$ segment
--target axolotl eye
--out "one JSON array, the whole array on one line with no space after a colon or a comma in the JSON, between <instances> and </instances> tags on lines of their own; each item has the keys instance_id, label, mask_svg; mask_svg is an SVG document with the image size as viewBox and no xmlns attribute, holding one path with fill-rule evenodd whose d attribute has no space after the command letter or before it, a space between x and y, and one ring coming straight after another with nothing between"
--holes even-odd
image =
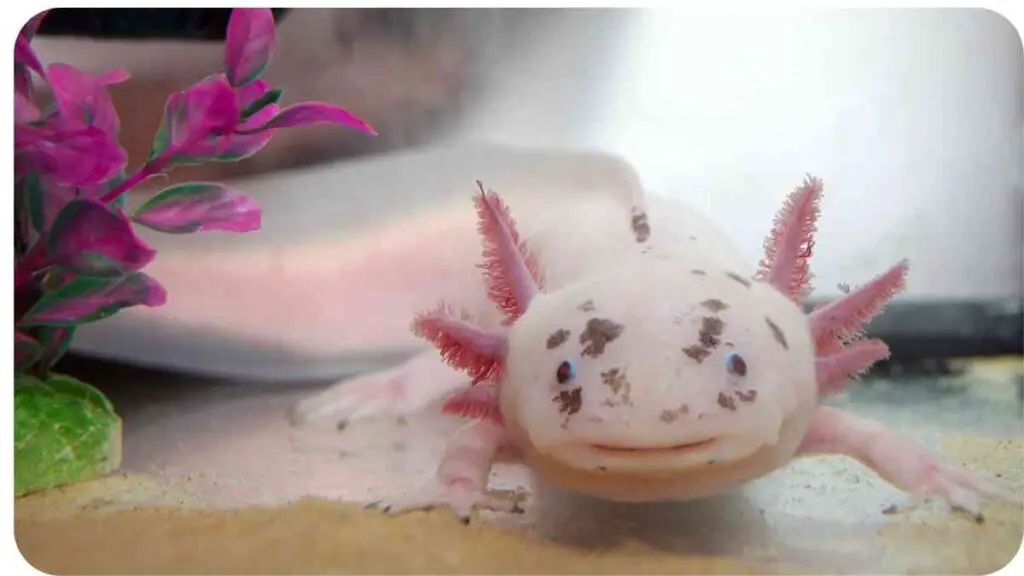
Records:
<instances>
[{"instance_id":1,"label":"axolotl eye","mask_svg":"<svg viewBox=\"0 0 1024 576\"><path fill-rule=\"evenodd\" d=\"M556 371L556 379L559 384L563 384L573 379L576 374L575 367L571 360L566 360L560 363Z\"/></svg>"},{"instance_id":2,"label":"axolotl eye","mask_svg":"<svg viewBox=\"0 0 1024 576\"><path fill-rule=\"evenodd\" d=\"M740 377L744 377L747 372L747 365L744 359L737 353L733 351L729 351L725 356L725 363L728 373L733 376Z\"/></svg>"}]
</instances>

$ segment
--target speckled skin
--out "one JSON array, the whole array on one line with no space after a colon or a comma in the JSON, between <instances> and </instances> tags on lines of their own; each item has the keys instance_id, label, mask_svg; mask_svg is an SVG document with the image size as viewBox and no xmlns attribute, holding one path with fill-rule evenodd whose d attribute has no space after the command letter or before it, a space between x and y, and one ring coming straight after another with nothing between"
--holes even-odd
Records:
<instances>
[{"instance_id":1,"label":"speckled skin","mask_svg":"<svg viewBox=\"0 0 1024 576\"><path fill-rule=\"evenodd\" d=\"M762 283L742 283L727 275L743 271L705 257L629 250L616 260L608 260L604 272L535 298L527 311L509 331L508 369L500 387L500 405L507 433L532 469L548 480L574 490L613 500L685 499L709 494L758 477L789 462L806 432L817 401L813 349L804 312L774 288ZM596 357L582 353L586 348L579 338L592 318L608 319L624 328ZM710 317L722 320L721 344L698 362L681 351L699 342L702 323ZM578 388L582 403L574 413L559 409L558 392ZM551 376L564 359L575 363L576 377L560 385ZM729 374L725 358L738 352L748 366L745 377ZM559 330L570 331L567 341L551 350L546 347L547 336ZM771 318L787 336L785 349L774 337L764 318ZM608 452L593 445L631 449L628 453ZM593 305L583 312L579 305L588 301ZM723 311L707 301L725 304ZM695 447L669 448L701 442ZM619 379L608 382L612 370Z\"/></svg>"}]
</instances>

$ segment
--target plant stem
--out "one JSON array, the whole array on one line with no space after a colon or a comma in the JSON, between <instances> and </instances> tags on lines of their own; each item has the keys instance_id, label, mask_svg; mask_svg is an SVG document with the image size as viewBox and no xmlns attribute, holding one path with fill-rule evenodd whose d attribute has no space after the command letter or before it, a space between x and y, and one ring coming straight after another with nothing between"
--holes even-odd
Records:
<instances>
[{"instance_id":1,"label":"plant stem","mask_svg":"<svg viewBox=\"0 0 1024 576\"><path fill-rule=\"evenodd\" d=\"M154 159L145 163L133 174L100 198L100 202L107 204L117 199L125 192L151 176L160 172L173 158L180 150L186 150L199 141L212 134L205 131L200 131L186 140L176 145L170 145Z\"/></svg>"},{"instance_id":2,"label":"plant stem","mask_svg":"<svg viewBox=\"0 0 1024 576\"><path fill-rule=\"evenodd\" d=\"M100 202L105 204L109 203L118 198L125 192L149 177L161 171L172 158L177 149L169 147L156 158L144 164L129 177L100 198Z\"/></svg>"}]
</instances>

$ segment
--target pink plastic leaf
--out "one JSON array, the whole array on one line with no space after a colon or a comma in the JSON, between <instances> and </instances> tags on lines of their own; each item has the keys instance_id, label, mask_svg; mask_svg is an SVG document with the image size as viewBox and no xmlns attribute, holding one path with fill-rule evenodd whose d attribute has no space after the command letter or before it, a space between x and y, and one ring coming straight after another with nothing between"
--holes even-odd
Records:
<instances>
[{"instance_id":1,"label":"pink plastic leaf","mask_svg":"<svg viewBox=\"0 0 1024 576\"><path fill-rule=\"evenodd\" d=\"M41 113L29 98L20 92L15 92L14 96L15 104L15 123L26 124L40 119Z\"/></svg>"},{"instance_id":2,"label":"pink plastic leaf","mask_svg":"<svg viewBox=\"0 0 1024 576\"><path fill-rule=\"evenodd\" d=\"M43 10L27 21L20 31L20 35L30 41L34 38L39 26L50 10Z\"/></svg>"},{"instance_id":3,"label":"pink plastic leaf","mask_svg":"<svg viewBox=\"0 0 1024 576\"><path fill-rule=\"evenodd\" d=\"M150 156L151 160L162 154L169 148L173 150L174 160L185 163L188 157L201 157L209 152L206 140L218 134L230 133L235 129L240 113L240 108L234 92L222 73L205 78L184 91L173 93L165 104L164 117L158 130Z\"/></svg>"},{"instance_id":4,"label":"pink plastic leaf","mask_svg":"<svg viewBox=\"0 0 1024 576\"><path fill-rule=\"evenodd\" d=\"M471 376L473 385L483 381L497 381L503 376L507 343L506 334L485 331L471 324L472 318L464 311L458 318L450 307L441 304L434 310L417 316L412 325L413 333L434 345L440 352L443 359L454 368L464 371Z\"/></svg>"},{"instance_id":5,"label":"pink plastic leaf","mask_svg":"<svg viewBox=\"0 0 1024 576\"><path fill-rule=\"evenodd\" d=\"M54 221L47 235L48 255L49 262L76 272L93 276L116 276L141 269L155 258L156 251L135 234L130 221L122 214L97 201L76 199L66 204Z\"/></svg>"},{"instance_id":6,"label":"pink plastic leaf","mask_svg":"<svg viewBox=\"0 0 1024 576\"><path fill-rule=\"evenodd\" d=\"M295 104L285 107L267 122L255 128L247 128L238 132L248 134L271 129L326 123L342 124L356 128L371 135L377 135L376 131L365 121L349 111L329 103L310 101Z\"/></svg>"},{"instance_id":7,"label":"pink plastic leaf","mask_svg":"<svg viewBox=\"0 0 1024 576\"><path fill-rule=\"evenodd\" d=\"M70 326L45 326L36 328L38 341L42 345L44 350L40 360L44 367L48 369L62 357L69 348L76 329Z\"/></svg>"},{"instance_id":8,"label":"pink plastic leaf","mask_svg":"<svg viewBox=\"0 0 1024 576\"><path fill-rule=\"evenodd\" d=\"M30 45L38 27L48 11L43 11L32 18L23 26L16 40L15 51L14 81L16 93L31 98L34 93L30 68L43 75L42 66Z\"/></svg>"},{"instance_id":9,"label":"pink plastic leaf","mask_svg":"<svg viewBox=\"0 0 1024 576\"><path fill-rule=\"evenodd\" d=\"M32 48L28 39L19 35L16 40L14 55L15 64L23 65L41 76L45 76L43 68L37 56Z\"/></svg>"},{"instance_id":10,"label":"pink plastic leaf","mask_svg":"<svg viewBox=\"0 0 1024 576\"><path fill-rule=\"evenodd\" d=\"M15 353L16 371L21 371L26 369L38 361L44 352L43 347L33 338L26 334L16 330L15 333Z\"/></svg>"},{"instance_id":11,"label":"pink plastic leaf","mask_svg":"<svg viewBox=\"0 0 1024 576\"><path fill-rule=\"evenodd\" d=\"M34 89L32 83L31 73L26 66L19 64L15 64L14 69L14 84L16 93L31 98L34 93Z\"/></svg>"},{"instance_id":12,"label":"pink plastic leaf","mask_svg":"<svg viewBox=\"0 0 1024 576\"><path fill-rule=\"evenodd\" d=\"M252 156L264 148L270 141L273 135L272 129L262 132L247 134L231 133L218 136L210 136L190 147L187 155L181 154L175 155L178 163L223 162L237 161ZM269 84L259 78L235 90L240 109L247 109L271 92ZM269 102L270 98L262 108L254 111L238 125L239 129L255 128L265 123L278 112L278 104Z\"/></svg>"},{"instance_id":13,"label":"pink plastic leaf","mask_svg":"<svg viewBox=\"0 0 1024 576\"><path fill-rule=\"evenodd\" d=\"M81 275L53 291L43 295L18 324L22 326L72 326L97 321L115 314L123 308L139 305L153 307L163 305L166 301L166 291L157 281L141 272L132 272L124 276L107 278Z\"/></svg>"},{"instance_id":14,"label":"pink plastic leaf","mask_svg":"<svg viewBox=\"0 0 1024 576\"><path fill-rule=\"evenodd\" d=\"M127 155L116 139L96 126L78 126L59 124L52 126L15 125L16 174L22 176L29 171L35 171L46 180L60 185L75 186L91 186L108 180L121 171L127 161Z\"/></svg>"},{"instance_id":15,"label":"pink plastic leaf","mask_svg":"<svg viewBox=\"0 0 1024 576\"><path fill-rule=\"evenodd\" d=\"M97 77L64 63L55 63L47 66L47 79L53 90L53 95L62 116L66 120L74 120L83 124L96 126L108 134L117 135L120 128L119 119L111 97L105 87L108 84L124 81L128 78L128 73L122 69Z\"/></svg>"},{"instance_id":16,"label":"pink plastic leaf","mask_svg":"<svg viewBox=\"0 0 1024 576\"><path fill-rule=\"evenodd\" d=\"M225 66L227 78L232 85L238 87L243 86L256 79L270 62L275 42L276 29L272 10L264 8L236 8L232 10L227 29L225 48Z\"/></svg>"},{"instance_id":17,"label":"pink plastic leaf","mask_svg":"<svg viewBox=\"0 0 1024 576\"><path fill-rule=\"evenodd\" d=\"M819 354L824 353L833 348L836 341L848 341L858 339L862 325L878 314L886 303L905 288L906 275L909 271L909 261L903 260L884 273L846 295L814 310L809 316L813 338Z\"/></svg>"},{"instance_id":18,"label":"pink plastic leaf","mask_svg":"<svg viewBox=\"0 0 1024 576\"><path fill-rule=\"evenodd\" d=\"M488 383L457 390L446 398L441 407L442 413L462 416L468 418L486 421L499 426L504 426L499 404L499 392L496 383Z\"/></svg>"},{"instance_id":19,"label":"pink plastic leaf","mask_svg":"<svg viewBox=\"0 0 1024 576\"><path fill-rule=\"evenodd\" d=\"M483 272L489 298L506 316L506 324L513 322L524 313L536 293L543 289L543 280L534 256L520 238L515 222L500 196L492 191L485 192L482 183L478 182L479 192L474 198L478 219L478 231L482 239L484 262L478 266Z\"/></svg>"},{"instance_id":20,"label":"pink plastic leaf","mask_svg":"<svg viewBox=\"0 0 1024 576\"><path fill-rule=\"evenodd\" d=\"M809 260L812 255L822 189L822 180L808 175L802 185L792 192L777 215L773 229L764 242L764 256L755 275L756 279L766 281L798 303L802 302L810 293L809 285L812 275L809 270Z\"/></svg>"},{"instance_id":21,"label":"pink plastic leaf","mask_svg":"<svg viewBox=\"0 0 1024 576\"><path fill-rule=\"evenodd\" d=\"M233 191L226 186L217 183L189 182L169 187L156 194L137 209L132 218L134 222L162 232L173 233L189 233L199 231L217 230L239 232L258 230L261 225L261 210L255 200L248 196Z\"/></svg>"}]
</instances>

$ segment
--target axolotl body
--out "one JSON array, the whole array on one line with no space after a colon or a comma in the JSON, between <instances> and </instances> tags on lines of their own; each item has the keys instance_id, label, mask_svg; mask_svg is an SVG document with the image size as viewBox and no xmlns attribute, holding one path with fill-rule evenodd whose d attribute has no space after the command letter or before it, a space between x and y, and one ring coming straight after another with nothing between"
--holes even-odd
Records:
<instances>
[{"instance_id":1,"label":"axolotl body","mask_svg":"<svg viewBox=\"0 0 1024 576\"><path fill-rule=\"evenodd\" d=\"M514 504L487 495L489 471L499 452L516 456L545 481L585 494L618 501L686 500L710 495L761 477L806 454L841 453L857 459L912 496L910 505L936 497L980 520L980 497L1017 498L1000 484L951 465L918 444L871 420L821 404L821 400L889 353L883 341L862 337L861 327L904 287L909 266L905 260L839 299L806 314L801 304L810 291L810 263L822 190L822 181L809 176L788 198L766 240L764 257L753 274L744 274L744 260L724 232L671 200L653 194L635 201L630 211L609 205L576 213L569 236L564 213L553 214L524 238L501 196L482 187L475 199L483 248L481 269L492 311L460 311L450 302L415 317L412 330L437 348L392 371L349 384L349 400L367 401L421 387L433 394L447 393L441 409L471 419L450 438L433 483L407 495L380 503L391 513L444 505L466 520L475 506L512 511Z\"/></svg>"}]
</instances>

